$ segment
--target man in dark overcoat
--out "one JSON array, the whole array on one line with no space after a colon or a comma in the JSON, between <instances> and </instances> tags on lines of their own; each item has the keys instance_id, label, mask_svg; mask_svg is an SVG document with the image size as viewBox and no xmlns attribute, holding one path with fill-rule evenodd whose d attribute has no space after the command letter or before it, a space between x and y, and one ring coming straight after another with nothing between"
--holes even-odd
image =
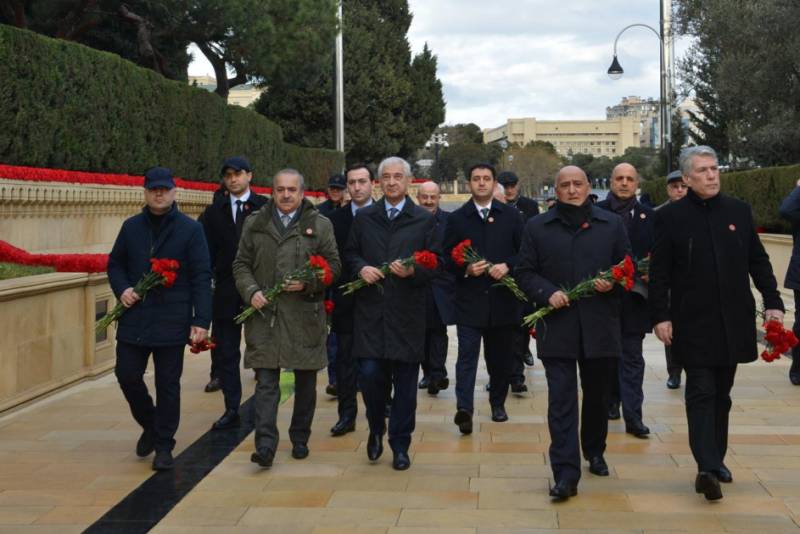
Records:
<instances>
[{"instance_id":1,"label":"man in dark overcoat","mask_svg":"<svg viewBox=\"0 0 800 534\"><path fill-rule=\"evenodd\" d=\"M620 419L620 400L622 403L626 432L640 438L646 438L650 431L643 421L642 406L644 398L643 387L645 364L643 353L644 335L651 331L647 301L647 284L645 275L644 279L638 275L633 290L622 295L622 354L617 366L618 380L612 382L609 406L609 419ZM611 190L605 200L597 203L598 207L614 212L622 218L631 245L633 261L645 259L652 251L654 211L637 201L636 194L640 181L638 171L629 163L619 163L612 171L610 183Z\"/></svg>"},{"instance_id":2,"label":"man in dark overcoat","mask_svg":"<svg viewBox=\"0 0 800 534\"><path fill-rule=\"evenodd\" d=\"M455 323L453 301L455 288L453 274L444 269L433 279L426 293L426 313L425 358L422 363L423 377L419 384L419 389L426 389L431 396L449 387L446 366L448 343L447 326ZM419 185L417 197L419 205L433 214L436 221L437 240L442 243L449 213L440 208L440 188L435 182L429 181Z\"/></svg>"},{"instance_id":3,"label":"man in dark overcoat","mask_svg":"<svg viewBox=\"0 0 800 534\"><path fill-rule=\"evenodd\" d=\"M115 374L135 420L143 430L136 447L137 456L145 457L155 450L153 470L167 470L173 467L172 452L180 417L180 380L183 368L183 355L187 341L199 342L206 338L211 319L211 275L207 244L201 225L180 212L175 202L176 190L171 170L155 166L146 172L144 186L145 206L142 211L124 222L109 256L108 271L109 283L115 295L127 309L118 321ZM173 287L156 286L145 295L138 295L133 287L151 269L150 258L176 259L180 264ZM151 353L154 364L157 401L154 405L143 378Z\"/></svg>"},{"instance_id":4,"label":"man in dark overcoat","mask_svg":"<svg viewBox=\"0 0 800 534\"><path fill-rule=\"evenodd\" d=\"M469 170L469 185L472 197L462 206L450 214L445 234L445 259L447 267L455 276L455 307L458 342L458 356L456 366L456 388L457 410L453 420L463 434L472 433L474 406L474 393L481 341L484 345L484 355L490 380L489 400L492 420L500 423L509 419L504 406L508 391L510 374L513 367L512 344L513 331L521 322L521 303L510 290L500 284L499 280L514 268L521 241L523 222L521 214L513 207L492 198L496 183L495 168L488 164L477 164ZM453 248L465 239L471 240L473 248L484 260L470 264L458 265L451 256Z\"/></svg>"},{"instance_id":5,"label":"man in dark overcoat","mask_svg":"<svg viewBox=\"0 0 800 534\"><path fill-rule=\"evenodd\" d=\"M328 199L318 205L317 208L320 214L327 216L343 206L345 202L344 196L346 189L346 179L344 175L340 174L336 174L329 177L327 191Z\"/></svg>"},{"instance_id":6,"label":"man in dark overcoat","mask_svg":"<svg viewBox=\"0 0 800 534\"><path fill-rule=\"evenodd\" d=\"M424 356L425 312L425 289L437 272L417 265L404 266L399 260L409 257L416 251L429 250L441 258L441 248L435 237L435 219L429 212L413 203L406 193L412 177L410 166L404 159L394 157L383 160L379 166L378 175L384 197L368 207L362 209L354 219L344 256L350 273L355 273L369 285L355 292L353 356L359 359L361 388L370 430L367 446L369 460L376 461L381 455L386 424L384 415L389 384L393 385L394 393L388 427L388 440L394 454L393 468L405 471L410 465L408 450L414 430L419 366ZM387 263L391 272L385 276L379 268Z\"/></svg>"},{"instance_id":7,"label":"man in dark overcoat","mask_svg":"<svg viewBox=\"0 0 800 534\"><path fill-rule=\"evenodd\" d=\"M756 232L750 205L720 193L720 176L716 153L708 146L685 148L681 153L680 166L690 190L685 198L672 203L656 212L655 241L650 270L650 304L655 333L662 342L673 347L673 355L686 372L685 396L690 448L699 468L694 488L711 501L723 496L718 482L732 482L732 474L724 463L727 446L729 412L732 404L730 394L738 364L755 361L757 355L756 332L757 310L750 284L750 278L762 297L766 320L783 321L783 305L768 256Z\"/></svg>"},{"instance_id":8,"label":"man in dark overcoat","mask_svg":"<svg viewBox=\"0 0 800 534\"><path fill-rule=\"evenodd\" d=\"M343 295L341 285L357 278L357 273L350 273L344 262L340 279L332 289L332 299L334 303L331 325L331 331L337 336L337 354L336 363L338 420L331 429L332 436L340 436L354 431L357 412L357 387L358 365L352 354L353 334L354 295ZM344 251L353 221L358 211L372 204L373 172L369 167L363 164L356 164L346 170L347 186L351 201L328 216L332 222L340 257L344 258Z\"/></svg>"},{"instance_id":9,"label":"man in dark overcoat","mask_svg":"<svg viewBox=\"0 0 800 534\"><path fill-rule=\"evenodd\" d=\"M266 204L267 198L252 192L250 186L253 175L249 162L242 156L227 158L221 168L222 178L227 194L217 196L212 204L208 206L200 217L208 244L212 268L214 284L212 307L213 326L212 330L217 346L212 352L212 380L218 380L224 396L225 410L222 416L211 427L216 430L231 428L239 425L238 411L242 395L240 371L241 353L240 348L242 326L234 322L233 318L242 311L243 303L236 287L232 269L245 219Z\"/></svg>"},{"instance_id":10,"label":"man in dark overcoat","mask_svg":"<svg viewBox=\"0 0 800 534\"><path fill-rule=\"evenodd\" d=\"M779 210L780 216L792 223L793 250L784 281L784 287L793 291L794 303L800 303L800 180L798 180L796 186L782 202ZM790 382L794 385L800 385L800 344L792 348L792 362L789 373ZM800 313L796 313L793 328L796 335L800 336Z\"/></svg>"},{"instance_id":11,"label":"man in dark overcoat","mask_svg":"<svg viewBox=\"0 0 800 534\"><path fill-rule=\"evenodd\" d=\"M569 166L559 170L555 183L557 202L553 209L528 221L525 228L515 276L521 288L537 307L552 306L556 309L536 324L537 353L544 364L548 386L548 424L551 440L549 453L555 484L550 490L550 496L563 499L576 495L581 472L580 448L589 463L590 473L607 477L609 473L604 457L608 429L607 408L609 389L615 362L621 353L621 288L605 281L595 281L596 295L571 302L562 288L571 288L620 262L631 249L620 216L594 206L588 199L590 184L585 174L579 167ZM580 441L578 435L579 418L576 365L579 371L583 396L580 418Z\"/></svg>"}]
</instances>

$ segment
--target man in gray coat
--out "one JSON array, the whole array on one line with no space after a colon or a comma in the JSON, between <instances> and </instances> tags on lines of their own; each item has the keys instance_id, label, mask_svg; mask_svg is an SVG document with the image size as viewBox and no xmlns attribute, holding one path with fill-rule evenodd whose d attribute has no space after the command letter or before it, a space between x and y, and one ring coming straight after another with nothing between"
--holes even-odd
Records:
<instances>
[{"instance_id":1,"label":"man in gray coat","mask_svg":"<svg viewBox=\"0 0 800 534\"><path fill-rule=\"evenodd\" d=\"M245 321L245 367L255 369L257 384L255 392L255 451L250 460L266 468L271 467L279 439L276 422L280 393L280 369L293 369L295 378L295 393L293 413L289 434L293 445L292 456L296 459L305 458L309 452L307 444L316 403L316 373L327 364L326 346L327 320L323 303L325 287L319 279L309 282L285 279L287 275L305 265L311 255L322 255L331 266L334 279L339 276L341 266L332 225L304 196L304 178L297 170L287 169L278 172L273 181L273 197L267 205L246 220L233 270L238 290L243 300L259 310ZM273 301L267 300L263 291L284 280L284 291Z\"/></svg>"}]
</instances>

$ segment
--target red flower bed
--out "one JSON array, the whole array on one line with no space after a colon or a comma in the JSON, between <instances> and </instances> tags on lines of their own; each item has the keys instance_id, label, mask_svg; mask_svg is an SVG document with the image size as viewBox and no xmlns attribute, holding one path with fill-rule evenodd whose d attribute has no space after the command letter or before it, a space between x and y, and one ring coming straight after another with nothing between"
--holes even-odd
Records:
<instances>
[{"instance_id":1,"label":"red flower bed","mask_svg":"<svg viewBox=\"0 0 800 534\"><path fill-rule=\"evenodd\" d=\"M24 250L13 246L5 241L0 240L0 262L4 262L35 266L50 266L59 272L107 272L108 254L31 254Z\"/></svg>"},{"instance_id":2,"label":"red flower bed","mask_svg":"<svg viewBox=\"0 0 800 534\"><path fill-rule=\"evenodd\" d=\"M31 181L124 186L143 187L143 176L122 174L100 173L31 167L17 166L0 164L0 179L9 179ZM189 190L214 191L219 187L217 183L199 182L176 178L175 182L177 187ZM273 188L253 186L252 190L258 193L271 195ZM307 191L305 195L311 197L324 197L325 193Z\"/></svg>"}]
</instances>

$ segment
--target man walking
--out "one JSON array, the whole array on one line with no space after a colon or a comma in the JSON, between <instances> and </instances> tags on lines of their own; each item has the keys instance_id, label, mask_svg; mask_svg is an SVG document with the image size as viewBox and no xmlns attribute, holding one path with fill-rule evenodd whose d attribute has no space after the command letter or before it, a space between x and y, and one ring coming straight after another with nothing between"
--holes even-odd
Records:
<instances>
[{"instance_id":1,"label":"man walking","mask_svg":"<svg viewBox=\"0 0 800 534\"><path fill-rule=\"evenodd\" d=\"M353 356L360 360L360 382L370 430L367 446L367 457L373 462L381 456L386 425L384 413L389 385L393 386L394 392L388 424L388 440L394 455L392 467L397 470L407 470L411 464L408 451L414 429L419 365L424 356L425 312L425 290L437 272L416 265L405 266L399 260L411 256L415 251L428 250L440 256L440 246L435 237L435 219L429 212L414 204L406 194L412 177L410 165L402 158L390 157L379 163L378 174L384 197L369 207L361 209L354 220L345 251L345 259L349 273L355 273L369 285L355 293ZM384 275L379 267L389 264L389 274Z\"/></svg>"},{"instance_id":2,"label":"man walking","mask_svg":"<svg viewBox=\"0 0 800 534\"><path fill-rule=\"evenodd\" d=\"M253 175L249 162L242 156L227 158L223 163L221 173L227 195L220 195L204 211L200 219L208 242L214 281L214 288L212 305L213 333L217 346L212 353L212 380L218 381L224 395L225 412L211 427L218 430L236 427L240 424L238 411L242 394L240 371L241 351L241 325L235 323L233 319L242 309L243 303L236 288L232 268L245 219L266 204L267 198L252 192L250 186Z\"/></svg>"},{"instance_id":3,"label":"man walking","mask_svg":"<svg viewBox=\"0 0 800 534\"><path fill-rule=\"evenodd\" d=\"M327 216L343 206L345 202L344 198L346 187L346 180L344 176L340 174L335 174L329 178L327 191L328 199L325 201L319 204L318 209L320 214Z\"/></svg>"},{"instance_id":4,"label":"man walking","mask_svg":"<svg viewBox=\"0 0 800 534\"><path fill-rule=\"evenodd\" d=\"M549 494L556 499L565 499L577 494L577 486L581 476L580 449L588 461L590 472L598 476L609 476L608 466L604 458L608 428L607 406L614 361L618 359L621 351L620 290L607 281L596 281L593 286L598 295L571 302L562 288L570 288L620 262L630 249L622 220L616 215L593 205L589 199L590 184L584 172L579 167L567 166L560 170L555 181L557 202L554 208L528 222L525 229L515 276L521 288L536 305L556 308L538 327L537 352L544 365L548 387L548 424L551 441L549 453L555 483ZM583 396L580 414L580 441L578 431L579 419L576 365L579 371Z\"/></svg>"},{"instance_id":5,"label":"man walking","mask_svg":"<svg viewBox=\"0 0 800 534\"><path fill-rule=\"evenodd\" d=\"M210 268L207 245L201 225L179 211L175 203L176 191L171 170L161 167L154 167L145 172L144 197L146 205L141 213L125 220L109 256L108 271L109 283L115 295L127 309L118 321L115 374L135 420L144 429L136 447L137 456L145 457L155 450L153 470L170 470L173 466L174 436L178 428L180 415L180 380L183 368L183 355L187 341L200 342L206 338L211 316ZM165 258L177 260L180 264L175 283L169 288L158 286L148 292L146 300L134 291L134 286L143 275L150 271L150 258ZM143 378L151 353L154 361L156 392L156 404L152 400Z\"/></svg>"},{"instance_id":6,"label":"man walking","mask_svg":"<svg viewBox=\"0 0 800 534\"><path fill-rule=\"evenodd\" d=\"M645 366L643 354L643 342L645 334L651 331L651 327L648 313L646 280L637 277L633 290L622 295L622 314L621 318L622 336L622 349L621 358L617 365L618 380L612 381L609 406L609 419L620 419L620 401L622 403L626 432L640 438L646 438L649 434L649 429L643 422L642 406L644 398L643 385ZM612 171L610 183L611 190L606 200L597 203L598 207L615 213L622 218L631 246L634 262L644 258L650 254L653 244L653 227L654 213L652 209L643 205L637 201L636 194L640 181L639 174L633 166L627 163L620 163Z\"/></svg>"},{"instance_id":7,"label":"man walking","mask_svg":"<svg viewBox=\"0 0 800 534\"><path fill-rule=\"evenodd\" d=\"M337 356L336 361L338 420L331 429L332 436L340 436L354 431L358 405L357 392L358 365L353 356L353 324L354 320L353 295L343 295L340 286L355 279L358 274L350 272L347 265L343 261L341 279L332 290L332 298L334 303L331 330L337 337ZM358 211L372 204L373 172L367 165L358 164L346 169L347 188L351 198L350 203L335 211L329 217L332 223L340 258L344 258L344 249L355 217Z\"/></svg>"},{"instance_id":8,"label":"man walking","mask_svg":"<svg viewBox=\"0 0 800 534\"><path fill-rule=\"evenodd\" d=\"M254 398L255 432L255 449L250 460L265 468L271 467L280 437L276 423L280 393L279 381L281 369L293 369L295 379L295 390L293 411L289 434L292 445L292 458L303 459L309 455L308 442L315 409L317 371L325 367L327 360L325 346L327 319L323 304L325 287L318 278L312 281L286 280L286 276L305 265L311 255L322 255L329 263L335 280L340 271L340 263L332 226L328 219L320 215L312 203L304 198L304 177L295 169L285 169L278 172L273 181L273 198L254 216L246 220L233 268L237 288L242 298L261 312L252 315L245 323L246 354L245 367L255 369L257 383ZM273 302L266 299L264 290L284 280L284 290Z\"/></svg>"},{"instance_id":9,"label":"man walking","mask_svg":"<svg viewBox=\"0 0 800 534\"><path fill-rule=\"evenodd\" d=\"M473 427L474 393L481 341L484 345L484 355L490 380L489 400L492 421L503 422L509 418L504 406L509 386L509 377L512 366L511 340L513 331L519 324L521 313L521 302L505 287L497 282L515 266L520 245L523 226L522 218L517 209L492 199L496 182L495 168L488 164L476 164L469 171L469 185L472 198L449 216L445 234L446 265L455 276L455 307L458 341L458 356L456 366L456 387L457 407L454 422L463 434L471 434ZM471 240L472 246L484 259L478 262L459 266L452 259L451 250L465 239Z\"/></svg>"},{"instance_id":10,"label":"man walking","mask_svg":"<svg viewBox=\"0 0 800 534\"><path fill-rule=\"evenodd\" d=\"M723 497L719 482L732 482L732 474L724 463L727 448L729 412L732 404L730 394L738 364L755 361L757 355L756 332L756 307L751 291L750 278L762 296L766 320L783 321L783 306L769 259L757 234L749 205L720 193L720 175L716 153L708 145L685 148L680 155L680 168L690 189L685 198L672 203L656 212L655 243L650 269L650 302L652 319L657 337L672 348L674 357L686 372L686 407L690 448L699 469L694 488L710 501Z\"/></svg>"}]
</instances>

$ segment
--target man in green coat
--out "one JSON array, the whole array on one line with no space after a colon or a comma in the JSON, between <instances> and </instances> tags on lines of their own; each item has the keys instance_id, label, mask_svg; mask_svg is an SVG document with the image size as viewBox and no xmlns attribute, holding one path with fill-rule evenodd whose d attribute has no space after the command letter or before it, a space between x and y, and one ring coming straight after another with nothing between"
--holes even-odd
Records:
<instances>
[{"instance_id":1,"label":"man in green coat","mask_svg":"<svg viewBox=\"0 0 800 534\"><path fill-rule=\"evenodd\" d=\"M326 345L327 319L323 303L325 286L318 280L307 282L291 280L284 281L284 291L273 302L265 299L264 290L284 280L288 274L304 266L311 255L321 255L329 262L335 280L339 275L341 266L332 225L304 196L304 178L297 170L285 169L278 172L273 181L273 196L269 203L245 221L233 270L237 288L243 300L259 310L245 322L245 367L255 369L257 384L254 397L255 412L255 451L250 460L266 468L271 467L279 439L276 423L280 394L279 381L281 368L295 370L295 400L289 435L293 445L292 456L297 459L305 458L309 452L307 444L314 414L316 398L316 373L327 365Z\"/></svg>"}]
</instances>

